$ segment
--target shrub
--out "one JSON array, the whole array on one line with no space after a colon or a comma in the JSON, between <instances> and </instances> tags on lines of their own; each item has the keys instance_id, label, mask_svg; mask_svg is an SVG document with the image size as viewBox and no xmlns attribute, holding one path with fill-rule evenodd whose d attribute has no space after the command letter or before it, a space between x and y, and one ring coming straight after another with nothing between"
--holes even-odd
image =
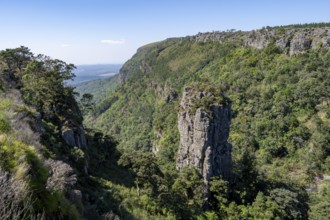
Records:
<instances>
[{"instance_id":1,"label":"shrub","mask_svg":"<svg viewBox=\"0 0 330 220\"><path fill-rule=\"evenodd\" d=\"M11 127L9 123L5 118L0 116L0 132L3 133L7 133L10 129Z\"/></svg>"},{"instance_id":2,"label":"shrub","mask_svg":"<svg viewBox=\"0 0 330 220\"><path fill-rule=\"evenodd\" d=\"M0 219L6 220L9 219L30 219L31 215L32 208L31 203L31 198L21 193L27 192L23 189L25 188L23 182L15 180L10 174L4 171L0 168ZM24 202L24 197L26 198Z\"/></svg>"},{"instance_id":3,"label":"shrub","mask_svg":"<svg viewBox=\"0 0 330 220\"><path fill-rule=\"evenodd\" d=\"M46 163L49 167L51 171L51 176L47 179L47 183L46 187L48 190L55 191L60 191L64 192L68 189L67 188L71 187L76 183L77 179L76 175L74 173L72 168L67 164L60 161L52 160L53 159L50 159L46 160Z\"/></svg>"}]
</instances>

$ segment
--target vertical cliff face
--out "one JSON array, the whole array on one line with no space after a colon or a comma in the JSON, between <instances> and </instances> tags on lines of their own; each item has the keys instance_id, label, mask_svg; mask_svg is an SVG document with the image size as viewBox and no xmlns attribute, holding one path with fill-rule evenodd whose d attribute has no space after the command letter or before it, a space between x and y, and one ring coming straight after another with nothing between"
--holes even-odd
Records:
<instances>
[{"instance_id":1,"label":"vertical cliff face","mask_svg":"<svg viewBox=\"0 0 330 220\"><path fill-rule=\"evenodd\" d=\"M205 91L201 91L197 92L190 88L186 88L180 104L180 111L178 117L178 125L180 136L180 145L177 160L177 169L180 170L186 167L195 167L203 177L205 183L207 184L212 176L221 176L225 179L230 179L232 163L231 158L231 146L227 141L229 134L229 129L231 117L231 110L230 101L224 97L218 97L213 93Z\"/></svg>"},{"instance_id":2,"label":"vertical cliff face","mask_svg":"<svg viewBox=\"0 0 330 220\"><path fill-rule=\"evenodd\" d=\"M246 46L258 49L262 49L273 43L280 49L283 50L287 49L289 56L297 55L303 53L307 50L311 49L324 48L330 48L330 27L325 27L323 28L285 28L269 29L265 28L263 29L244 32L240 31L234 32L218 32L200 33L190 38L198 42L202 42L213 41L217 42L234 41L241 41Z\"/></svg>"}]
</instances>

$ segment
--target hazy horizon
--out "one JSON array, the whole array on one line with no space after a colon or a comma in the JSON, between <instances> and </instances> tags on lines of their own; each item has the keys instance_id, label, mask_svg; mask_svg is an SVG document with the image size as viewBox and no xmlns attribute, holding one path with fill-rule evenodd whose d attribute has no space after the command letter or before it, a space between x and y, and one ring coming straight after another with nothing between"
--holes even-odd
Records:
<instances>
[{"instance_id":1,"label":"hazy horizon","mask_svg":"<svg viewBox=\"0 0 330 220\"><path fill-rule=\"evenodd\" d=\"M105 79L113 76L119 73L119 71L122 66L122 64L93 64L89 65L84 64L86 65L76 65L77 68L74 71L76 77L72 80L66 82L70 85L76 85L80 83L96 80L101 79Z\"/></svg>"}]
</instances>

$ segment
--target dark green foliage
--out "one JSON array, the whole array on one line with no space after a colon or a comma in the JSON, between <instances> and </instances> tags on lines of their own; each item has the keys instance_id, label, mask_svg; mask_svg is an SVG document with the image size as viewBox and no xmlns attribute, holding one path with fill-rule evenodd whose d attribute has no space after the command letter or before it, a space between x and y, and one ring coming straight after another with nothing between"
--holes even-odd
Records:
<instances>
[{"instance_id":1,"label":"dark green foliage","mask_svg":"<svg viewBox=\"0 0 330 220\"><path fill-rule=\"evenodd\" d=\"M95 104L93 100L93 95L88 93L84 93L81 98L79 102L80 110L82 111L83 115L87 115L89 112L93 110Z\"/></svg>"},{"instance_id":2,"label":"dark green foliage","mask_svg":"<svg viewBox=\"0 0 330 220\"><path fill-rule=\"evenodd\" d=\"M285 210L284 210L274 201L270 198L266 196L264 196L264 194L260 192L253 203L251 208L251 212L250 212L254 219L276 219L276 218L280 219L284 219L285 214Z\"/></svg>"},{"instance_id":3,"label":"dark green foliage","mask_svg":"<svg viewBox=\"0 0 330 220\"><path fill-rule=\"evenodd\" d=\"M155 156L151 153L146 153L135 151L130 151L123 154L118 162L120 166L121 165L130 168L134 172L135 176L135 182L137 189L138 195L140 195L140 187L147 191L147 193L151 195L157 193L157 187L160 183L160 178L162 174L156 162Z\"/></svg>"},{"instance_id":4,"label":"dark green foliage","mask_svg":"<svg viewBox=\"0 0 330 220\"><path fill-rule=\"evenodd\" d=\"M205 188L203 181L199 175L196 169L187 168L183 170L182 170L173 185L173 190L182 197L185 202L190 205L197 208L201 208L204 204L203 197L204 193L204 186Z\"/></svg>"},{"instance_id":5,"label":"dark green foliage","mask_svg":"<svg viewBox=\"0 0 330 220\"><path fill-rule=\"evenodd\" d=\"M0 52L0 59L6 64L6 68L4 71L9 73L12 78L15 79L20 80L22 76L24 68L25 68L28 63L32 60L34 56L32 52L30 52L30 49L26 47L22 46L21 47L13 49L7 49Z\"/></svg>"},{"instance_id":6,"label":"dark green foliage","mask_svg":"<svg viewBox=\"0 0 330 220\"><path fill-rule=\"evenodd\" d=\"M53 60L48 57L41 55L39 55L36 59L32 61L27 65L22 78L24 97L27 103L34 105L38 111L50 115L50 117L58 112L60 114L70 111L69 106L72 106L71 102L73 97L73 88L69 87L65 87L64 81L72 79L75 76L72 72L75 67L71 64L66 64L65 62L58 60Z\"/></svg>"},{"instance_id":7,"label":"dark green foliage","mask_svg":"<svg viewBox=\"0 0 330 220\"><path fill-rule=\"evenodd\" d=\"M307 199L307 194L304 192L297 192L282 188L276 188L272 190L271 190L269 194L270 199L276 203L281 211L284 212L282 217L280 218L291 219L306 219L307 217L308 206L306 205Z\"/></svg>"},{"instance_id":8,"label":"dark green foliage","mask_svg":"<svg viewBox=\"0 0 330 220\"><path fill-rule=\"evenodd\" d=\"M8 121L2 116L2 118L0 115L0 131L1 133L5 133L9 131L10 129L10 125Z\"/></svg>"},{"instance_id":9,"label":"dark green foliage","mask_svg":"<svg viewBox=\"0 0 330 220\"><path fill-rule=\"evenodd\" d=\"M158 189L161 205L180 219L180 212L192 217L200 214L199 191L192 195L188 194L189 184L175 174L175 161L179 138L177 126L177 113L183 88L192 84L204 87L215 87L232 101L232 121L229 141L233 146L233 155L234 169L233 182L227 185L219 180L213 183L212 192L214 196L210 202L213 210L207 215L223 218L239 219L306 218L307 209L304 192L291 189L308 186L317 174L329 171L329 135L330 67L329 62L330 52L325 49L308 50L296 56L289 56L272 44L261 50L245 47L240 41L206 42L196 42L188 37L163 41L142 47L122 68L121 78L126 80L113 93L98 104L92 117L86 122L117 138L119 142L119 149L150 151L157 151L157 161L164 176L169 175L169 183L175 184L175 190L169 187L164 191ZM211 96L196 100L195 105L207 109L216 104L227 104L225 99L214 100ZM299 28L328 26L328 24L299 25ZM276 32L283 34L288 27L276 28ZM182 204L175 207L167 201L172 201ZM195 176L190 174L184 178L188 181Z\"/></svg>"},{"instance_id":10,"label":"dark green foliage","mask_svg":"<svg viewBox=\"0 0 330 220\"><path fill-rule=\"evenodd\" d=\"M222 216L220 217L225 218L226 216L226 210L229 204L229 183L223 180L219 177L213 177L210 183L210 191L212 194L213 199L211 201L211 206L213 210L218 210L219 216Z\"/></svg>"},{"instance_id":11,"label":"dark green foliage","mask_svg":"<svg viewBox=\"0 0 330 220\"><path fill-rule=\"evenodd\" d=\"M318 192L316 194L312 194L311 197L310 208L309 215L310 219L314 219L325 220L330 218L330 185L328 182L326 185L322 186L322 189Z\"/></svg>"}]
</instances>

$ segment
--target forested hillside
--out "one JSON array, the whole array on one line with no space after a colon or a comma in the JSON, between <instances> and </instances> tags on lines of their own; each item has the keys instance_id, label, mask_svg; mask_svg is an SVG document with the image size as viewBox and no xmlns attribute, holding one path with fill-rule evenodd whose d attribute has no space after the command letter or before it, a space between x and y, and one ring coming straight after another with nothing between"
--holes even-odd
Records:
<instances>
[{"instance_id":1,"label":"forested hillside","mask_svg":"<svg viewBox=\"0 0 330 220\"><path fill-rule=\"evenodd\" d=\"M330 197L330 28L328 23L269 28L247 32L236 31L201 33L194 36L173 38L143 46L122 68L119 76L105 81L96 81L84 84L79 95L66 83L73 78L74 65L43 55L35 55L28 48L24 47L0 51L0 219L213 219L330 219Z\"/></svg>"},{"instance_id":2,"label":"forested hillside","mask_svg":"<svg viewBox=\"0 0 330 220\"><path fill-rule=\"evenodd\" d=\"M232 144L233 169L235 182L225 186L223 182L215 182L214 200L218 202L206 218L212 219L219 218L242 219L252 218L259 219L302 219L307 218L307 212L314 219L327 219L319 213L326 213L330 204L324 200L329 194L326 178L330 171L330 102L330 30L328 24L311 24L307 25L267 28L249 32L238 31L203 33L191 37L173 38L141 47L133 57L121 69L120 78L122 83L113 94L100 102L88 118L87 124L114 136L118 139L120 151L154 152L157 157L157 162L164 175L176 176L175 164L179 146L178 117L180 102L185 87L214 87L232 101L232 119L228 141ZM197 199L188 193L185 203L195 212L186 215L195 216L198 212ZM194 186L187 183L181 183L188 189L194 190ZM207 101L199 103L198 107L208 105ZM305 189L313 191L309 197ZM318 205L313 198L320 198ZM152 195L159 199L160 194ZM180 216L174 211L176 218Z\"/></svg>"},{"instance_id":3,"label":"forested hillside","mask_svg":"<svg viewBox=\"0 0 330 220\"><path fill-rule=\"evenodd\" d=\"M79 83L75 85L75 91L82 95L87 93L93 95L93 101L97 103L101 102L103 100L113 92L116 88L119 83L119 75L116 75L106 79L99 79L86 82Z\"/></svg>"}]
</instances>

